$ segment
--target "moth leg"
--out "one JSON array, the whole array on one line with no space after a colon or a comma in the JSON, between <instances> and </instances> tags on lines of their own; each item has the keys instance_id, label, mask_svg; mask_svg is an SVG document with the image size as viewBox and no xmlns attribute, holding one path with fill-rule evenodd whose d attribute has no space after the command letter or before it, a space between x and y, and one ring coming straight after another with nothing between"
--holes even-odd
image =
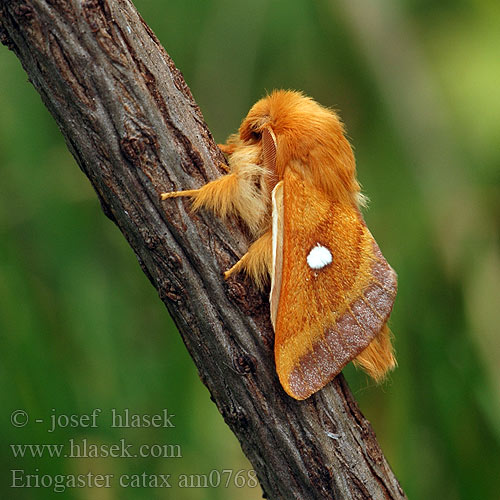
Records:
<instances>
[{"instance_id":1,"label":"moth leg","mask_svg":"<svg viewBox=\"0 0 500 500\"><path fill-rule=\"evenodd\" d=\"M235 145L229 144L218 144L219 149L225 154L227 155L231 155L234 151L235 149ZM225 163L221 163L219 167L223 168L226 173L230 173L231 169L231 167Z\"/></svg>"},{"instance_id":2,"label":"moth leg","mask_svg":"<svg viewBox=\"0 0 500 500\"><path fill-rule=\"evenodd\" d=\"M206 184L199 189L161 193L161 200L178 197L189 197L193 199L192 207L195 211L201 208L209 209L216 213L218 216L223 217L234 211L234 201L238 194L238 180L235 174L228 174Z\"/></svg>"},{"instance_id":3,"label":"moth leg","mask_svg":"<svg viewBox=\"0 0 500 500\"><path fill-rule=\"evenodd\" d=\"M258 288L263 289L267 282L271 273L272 265L272 231L269 230L252 243L247 252L242 256L240 260L227 271L224 274L225 280L234 274L243 271L254 281Z\"/></svg>"},{"instance_id":4,"label":"moth leg","mask_svg":"<svg viewBox=\"0 0 500 500\"><path fill-rule=\"evenodd\" d=\"M170 198L181 197L194 197L199 193L199 189L196 189L192 190L178 191L161 193L161 200L165 200Z\"/></svg>"},{"instance_id":5,"label":"moth leg","mask_svg":"<svg viewBox=\"0 0 500 500\"><path fill-rule=\"evenodd\" d=\"M230 166L225 163L220 163L219 165L228 175L231 171L231 170Z\"/></svg>"},{"instance_id":6,"label":"moth leg","mask_svg":"<svg viewBox=\"0 0 500 500\"><path fill-rule=\"evenodd\" d=\"M225 154L229 155L233 153L236 149L238 147L237 144L231 143L229 144L218 144L219 149Z\"/></svg>"},{"instance_id":7,"label":"moth leg","mask_svg":"<svg viewBox=\"0 0 500 500\"><path fill-rule=\"evenodd\" d=\"M390 370L394 369L397 363L395 358L391 340L392 334L386 323L381 330L367 347L355 358L354 363L359 366L378 383L382 381Z\"/></svg>"}]
</instances>

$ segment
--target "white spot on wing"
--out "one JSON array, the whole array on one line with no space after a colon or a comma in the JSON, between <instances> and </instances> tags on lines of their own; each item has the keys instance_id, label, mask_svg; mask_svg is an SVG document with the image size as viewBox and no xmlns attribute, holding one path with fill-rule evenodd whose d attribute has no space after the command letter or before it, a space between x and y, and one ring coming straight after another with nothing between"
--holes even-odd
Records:
<instances>
[{"instance_id":1,"label":"white spot on wing","mask_svg":"<svg viewBox=\"0 0 500 500\"><path fill-rule=\"evenodd\" d=\"M315 247L312 248L307 257L307 262L310 268L316 270L321 269L332 262L332 255L328 248L323 246L318 243Z\"/></svg>"}]
</instances>

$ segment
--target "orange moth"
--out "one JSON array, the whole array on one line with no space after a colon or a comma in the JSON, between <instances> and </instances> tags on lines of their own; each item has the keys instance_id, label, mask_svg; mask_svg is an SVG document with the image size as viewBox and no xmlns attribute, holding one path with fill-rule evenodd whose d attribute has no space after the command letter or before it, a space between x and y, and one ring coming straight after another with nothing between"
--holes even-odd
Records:
<instances>
[{"instance_id":1,"label":"orange moth","mask_svg":"<svg viewBox=\"0 0 500 500\"><path fill-rule=\"evenodd\" d=\"M162 199L184 196L191 197L193 209L207 208L221 217L238 214L250 229L253 241L248 250L234 266L224 273L226 278L244 270L261 289L271 278L270 311L275 334L275 355L276 369L282 386L289 395L301 401L322 388L352 360L378 382L396 365L387 324L397 290L396 274L383 257L360 212L365 201L356 178L354 155L336 113L298 92L278 90L257 102L250 110L239 129L220 149L229 156L230 173L197 189L161 194Z\"/></svg>"}]
</instances>

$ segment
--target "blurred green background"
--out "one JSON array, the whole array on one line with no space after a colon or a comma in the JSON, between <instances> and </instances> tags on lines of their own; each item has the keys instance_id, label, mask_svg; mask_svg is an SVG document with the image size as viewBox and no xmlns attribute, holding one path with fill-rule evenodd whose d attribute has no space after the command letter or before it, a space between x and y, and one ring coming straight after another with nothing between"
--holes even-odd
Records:
<instances>
[{"instance_id":1,"label":"blurred green background","mask_svg":"<svg viewBox=\"0 0 500 500\"><path fill-rule=\"evenodd\" d=\"M163 1L141 0L135 4L183 73L218 142L236 129L250 106L268 90L281 87L299 89L341 112L356 153L359 178L371 202L365 217L384 254L399 274L399 292L392 318L399 366L385 385L378 387L350 365L344 372L403 488L411 499L496 499L500 490L500 262L499 241L500 192L500 4L497 0L420 1L304 0L236 2L228 0ZM251 469L235 439L215 409L167 313L117 228L103 215L94 192L68 152L61 135L14 55L4 47L0 49L0 375L2 498L55 498L53 488L10 489L13 468L41 474L107 473L112 474L208 474L212 471ZM182 458L88 459L13 457L10 443L63 443L72 438L97 443L168 443L181 445ZM238 488L232 487L175 489L110 488L76 489L57 494L62 498L89 499L247 499L260 499L261 488ZM175 429L111 429L108 416L111 408L152 415L167 407L174 416ZM51 414L89 414L95 408L103 409L98 428L64 428L48 433ZM31 420L25 428L14 428L9 421L15 409L26 410Z\"/></svg>"}]
</instances>

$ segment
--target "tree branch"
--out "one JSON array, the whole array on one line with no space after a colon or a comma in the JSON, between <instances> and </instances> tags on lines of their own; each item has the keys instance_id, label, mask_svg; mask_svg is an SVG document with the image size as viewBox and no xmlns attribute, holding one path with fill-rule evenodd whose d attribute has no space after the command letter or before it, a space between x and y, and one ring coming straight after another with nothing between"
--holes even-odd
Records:
<instances>
[{"instance_id":1,"label":"tree branch","mask_svg":"<svg viewBox=\"0 0 500 500\"><path fill-rule=\"evenodd\" d=\"M128 0L49 1L37 0L0 0L0 35L2 42L14 51L59 126L74 157L94 187L107 216L115 222L133 248L142 267L169 310L200 373L224 419L236 435L254 467L267 498L308 498L397 499L406 498L384 457L368 421L361 414L342 376L338 376L328 387L303 402L289 398L281 388L274 369L273 338L267 297L239 278L225 283L222 274L244 251L249 241L236 220L229 228L207 213L192 214L186 201L159 202L159 192L197 187L221 174L217 166L224 161L180 72Z\"/></svg>"}]
</instances>

